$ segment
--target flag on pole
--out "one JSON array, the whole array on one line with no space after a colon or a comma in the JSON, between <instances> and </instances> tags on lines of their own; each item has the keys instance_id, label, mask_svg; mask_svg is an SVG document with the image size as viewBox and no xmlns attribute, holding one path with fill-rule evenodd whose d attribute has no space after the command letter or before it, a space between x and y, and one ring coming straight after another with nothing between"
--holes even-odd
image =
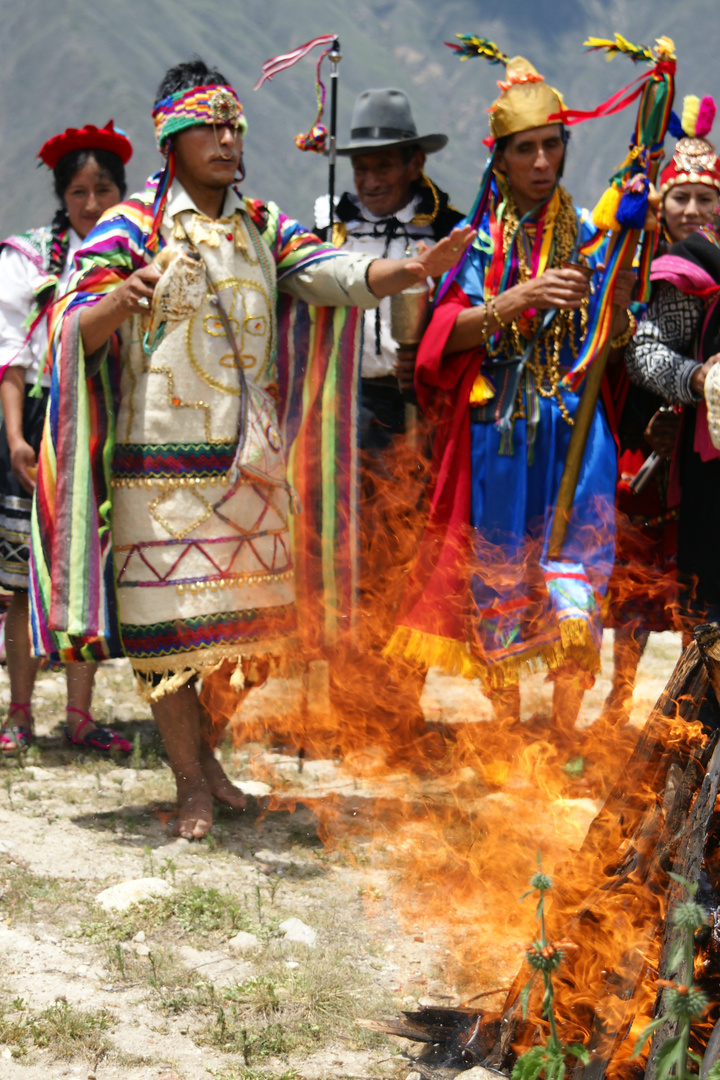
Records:
<instances>
[{"instance_id":1,"label":"flag on pole","mask_svg":"<svg viewBox=\"0 0 720 1080\"><path fill-rule=\"evenodd\" d=\"M331 45L335 40L336 34L326 34L315 38L290 52L273 57L266 61L262 66L262 75L253 88L254 90L258 90L266 80L270 80L278 73L292 66L306 55L314 48L319 45Z\"/></svg>"}]
</instances>

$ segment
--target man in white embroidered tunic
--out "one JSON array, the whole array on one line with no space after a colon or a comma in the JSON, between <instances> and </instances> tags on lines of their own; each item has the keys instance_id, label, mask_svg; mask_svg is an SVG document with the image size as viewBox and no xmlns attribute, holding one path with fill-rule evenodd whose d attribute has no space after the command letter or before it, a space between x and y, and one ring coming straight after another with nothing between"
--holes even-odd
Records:
<instances>
[{"instance_id":1,"label":"man in white embroidered tunic","mask_svg":"<svg viewBox=\"0 0 720 1080\"><path fill-rule=\"evenodd\" d=\"M296 623L287 511L294 495L287 482L283 438L278 417L279 384L289 380L276 361L278 288L304 302L333 307L366 307L428 275L437 276L454 263L474 237L471 229L457 230L433 250L416 258L394 261L338 253L270 205L240 197L231 186L242 161L242 138L246 125L236 94L219 73L197 60L170 70L161 84L154 112L158 144L168 158L164 173L102 220L79 255L75 290L55 334L56 407L48 415L45 443L57 451L64 441L83 438L63 424L63 410L76 409L91 446L105 436L104 460L113 460L106 493L99 457L47 482L53 466L41 467L36 521L34 641L42 652L43 633L61 632L72 647L80 637L104 636L112 653L116 603L121 647L142 680L177 779L179 811L176 833L187 838L201 838L211 829L213 796L234 808L245 805L242 795L227 778L202 735L202 714L193 680L228 660L240 663L291 649ZM98 366L102 387L85 413L82 400ZM84 543L88 516L100 525ZM54 500L53 516L44 521L44 504ZM96 592L104 595L89 616ZM73 464L82 457L66 449ZM302 339L293 323L294 343ZM111 523L107 507L114 496Z\"/></svg>"}]
</instances>

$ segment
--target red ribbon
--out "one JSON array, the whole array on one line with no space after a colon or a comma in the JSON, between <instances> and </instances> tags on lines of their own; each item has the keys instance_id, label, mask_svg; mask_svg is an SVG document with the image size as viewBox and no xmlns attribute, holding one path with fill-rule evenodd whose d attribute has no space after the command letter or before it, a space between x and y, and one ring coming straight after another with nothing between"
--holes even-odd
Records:
<instances>
[{"instance_id":1,"label":"red ribbon","mask_svg":"<svg viewBox=\"0 0 720 1080\"><path fill-rule=\"evenodd\" d=\"M674 74L676 69L676 61L660 61L655 64L653 69L643 74L602 103L593 110L588 111L563 109L548 117L548 123L559 122L569 126L591 119L610 115L621 111L639 97L642 92L647 81L663 74Z\"/></svg>"}]
</instances>

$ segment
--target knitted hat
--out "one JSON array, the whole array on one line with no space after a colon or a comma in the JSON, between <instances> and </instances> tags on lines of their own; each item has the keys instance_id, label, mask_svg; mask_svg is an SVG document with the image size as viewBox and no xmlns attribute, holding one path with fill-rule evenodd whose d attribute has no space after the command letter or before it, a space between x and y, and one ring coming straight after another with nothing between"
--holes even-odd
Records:
<instances>
[{"instance_id":1,"label":"knitted hat","mask_svg":"<svg viewBox=\"0 0 720 1080\"><path fill-rule=\"evenodd\" d=\"M87 125L80 129L70 128L46 141L41 148L37 156L49 169L54 169L62 158L73 151L82 150L103 150L116 154L125 166L130 159L133 152L131 143L123 131L114 128L114 122L111 118L103 128L98 128L93 125Z\"/></svg>"}]
</instances>

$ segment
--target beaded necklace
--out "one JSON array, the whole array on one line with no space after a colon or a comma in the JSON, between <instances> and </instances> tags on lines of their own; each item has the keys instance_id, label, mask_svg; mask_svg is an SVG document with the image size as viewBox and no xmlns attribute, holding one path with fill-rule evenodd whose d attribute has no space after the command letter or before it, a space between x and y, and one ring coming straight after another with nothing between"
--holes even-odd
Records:
<instances>
[{"instance_id":1,"label":"beaded necklace","mask_svg":"<svg viewBox=\"0 0 720 1080\"><path fill-rule=\"evenodd\" d=\"M567 337L574 360L578 355L573 308L558 311L549 327L538 336L526 368L532 374L535 392L545 398L555 398L563 418L569 425L573 423L559 389L561 376L560 357L563 342ZM513 258L516 265L516 283L524 282L532 278L532 252L538 229L543 229L543 218L537 223L519 225L521 217L511 193L507 191L502 219L502 246L504 263ZM559 202L554 221L548 224L552 231L551 247L547 261L547 267L561 267L573 252L577 234L577 219L571 198L562 187L558 187ZM544 312L524 312L509 323L498 337L491 355L522 355L537 330ZM580 311L580 341L587 324L588 296L585 296ZM525 417L522 388L518 392L517 409L512 419Z\"/></svg>"}]
</instances>

